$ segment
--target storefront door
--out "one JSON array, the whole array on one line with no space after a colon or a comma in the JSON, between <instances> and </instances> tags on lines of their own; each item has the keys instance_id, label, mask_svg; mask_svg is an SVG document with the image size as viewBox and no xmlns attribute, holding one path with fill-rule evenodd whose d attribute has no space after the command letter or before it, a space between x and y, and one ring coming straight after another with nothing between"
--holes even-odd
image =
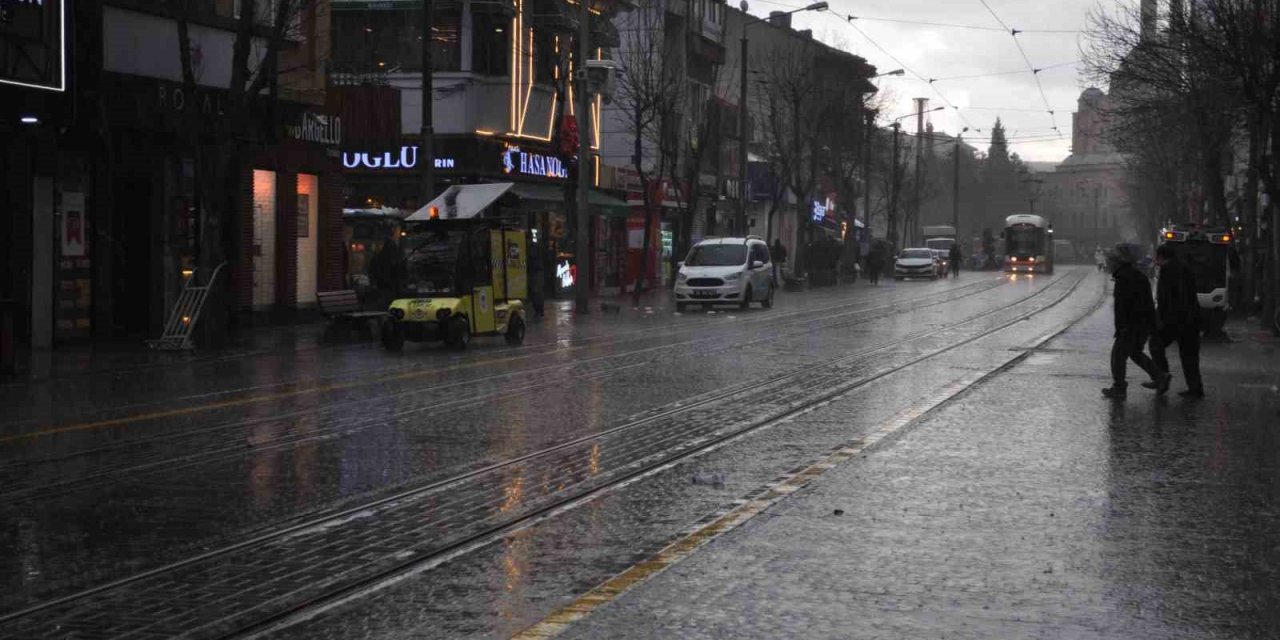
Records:
<instances>
[{"instance_id":1,"label":"storefront door","mask_svg":"<svg viewBox=\"0 0 1280 640\"><path fill-rule=\"evenodd\" d=\"M276 303L276 271L275 267L276 223L276 175L274 171L260 170L253 170L253 242L252 253L253 275L253 305L257 308L268 307Z\"/></svg>"},{"instance_id":2,"label":"storefront door","mask_svg":"<svg viewBox=\"0 0 1280 640\"><path fill-rule=\"evenodd\" d=\"M297 269L296 303L303 305L315 303L318 270L317 257L318 240L317 235L319 180L317 176L306 174L297 174Z\"/></svg>"}]
</instances>

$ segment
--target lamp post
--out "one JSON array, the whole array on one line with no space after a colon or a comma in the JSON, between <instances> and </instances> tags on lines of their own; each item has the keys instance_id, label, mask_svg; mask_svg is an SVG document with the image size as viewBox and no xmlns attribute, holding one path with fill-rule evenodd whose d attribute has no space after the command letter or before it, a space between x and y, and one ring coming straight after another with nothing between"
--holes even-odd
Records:
<instances>
[{"instance_id":1,"label":"lamp post","mask_svg":"<svg viewBox=\"0 0 1280 640\"><path fill-rule=\"evenodd\" d=\"M901 125L899 121L906 118L919 116L927 112L941 111L945 108L940 106L923 112L916 112L897 117L892 120L890 125L894 130L894 141L892 161L892 173L890 206L888 213L888 225L887 240L896 247L897 239L896 211L899 197L899 175L898 166Z\"/></svg>"},{"instance_id":2,"label":"lamp post","mask_svg":"<svg viewBox=\"0 0 1280 640\"><path fill-rule=\"evenodd\" d=\"M589 130L591 121L587 61L591 57L589 40L590 26L589 0L579 0L579 19L578 48L575 73L577 77L577 113L578 133L576 242L575 253L577 264L577 276L574 283L575 293L575 314L589 314L590 290L593 281L592 264L595 258L591 254L591 235L589 205L589 191L591 184L591 173Z\"/></svg>"},{"instance_id":3,"label":"lamp post","mask_svg":"<svg viewBox=\"0 0 1280 640\"><path fill-rule=\"evenodd\" d=\"M768 18L754 18L744 21L740 43L741 51L741 64L739 114L739 182L738 189L739 201L737 226L746 236L747 212L747 168L748 68L749 46L747 36L747 28L755 24L768 20ZM781 15L788 15L808 11L824 11L828 9L828 4L825 0L808 5L804 7L785 12Z\"/></svg>"},{"instance_id":4,"label":"lamp post","mask_svg":"<svg viewBox=\"0 0 1280 640\"><path fill-rule=\"evenodd\" d=\"M874 139L875 121L878 111L874 110L868 110L865 115L865 140L863 150L863 159L862 163L864 199L863 215L869 230L871 223L870 209L871 195L871 150ZM904 69L896 69L891 71L871 76L872 80L883 77L906 75Z\"/></svg>"},{"instance_id":5,"label":"lamp post","mask_svg":"<svg viewBox=\"0 0 1280 640\"><path fill-rule=\"evenodd\" d=\"M420 206L425 206L434 198L433 89L432 33L433 29L433 0L423 0L422 5L421 28L422 49L421 53L422 95L419 151L420 173Z\"/></svg>"}]
</instances>

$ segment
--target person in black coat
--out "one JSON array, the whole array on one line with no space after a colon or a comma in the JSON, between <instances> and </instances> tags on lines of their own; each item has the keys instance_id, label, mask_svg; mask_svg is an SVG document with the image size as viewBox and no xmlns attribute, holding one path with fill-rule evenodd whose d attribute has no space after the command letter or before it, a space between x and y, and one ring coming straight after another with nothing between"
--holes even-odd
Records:
<instances>
[{"instance_id":1,"label":"person in black coat","mask_svg":"<svg viewBox=\"0 0 1280 640\"><path fill-rule=\"evenodd\" d=\"M1150 340L1150 351L1155 365L1163 371L1170 371L1165 351L1172 342L1177 342L1184 377L1188 388L1180 393L1183 397L1200 397L1204 395L1199 363L1200 337L1200 325L1199 304L1194 274L1190 268L1180 260L1170 246L1162 245L1157 249L1156 263L1159 267L1159 276L1157 284L1157 328ZM1150 382L1143 385L1162 394L1168 390L1168 382L1171 376L1165 376L1163 385Z\"/></svg>"},{"instance_id":2,"label":"person in black coat","mask_svg":"<svg viewBox=\"0 0 1280 640\"><path fill-rule=\"evenodd\" d=\"M1114 308L1115 334L1110 360L1113 383L1111 387L1103 389L1103 394L1109 398L1123 399L1127 394L1126 365L1128 360L1132 360L1148 374L1157 388L1168 385L1169 375L1157 366L1143 351L1145 345L1155 326L1156 318L1149 280L1135 265L1140 256L1140 249L1133 245L1118 244L1108 257L1108 266L1114 278Z\"/></svg>"},{"instance_id":3,"label":"person in black coat","mask_svg":"<svg viewBox=\"0 0 1280 640\"><path fill-rule=\"evenodd\" d=\"M960 251L958 243L953 243L949 249L948 258L951 270L950 275L953 277L958 277L962 259L961 251Z\"/></svg>"}]
</instances>

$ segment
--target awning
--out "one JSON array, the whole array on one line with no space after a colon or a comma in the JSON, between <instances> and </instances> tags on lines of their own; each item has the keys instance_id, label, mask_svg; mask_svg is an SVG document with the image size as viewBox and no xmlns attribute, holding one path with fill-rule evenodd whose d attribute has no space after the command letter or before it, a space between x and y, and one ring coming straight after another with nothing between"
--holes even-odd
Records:
<instances>
[{"instance_id":1,"label":"awning","mask_svg":"<svg viewBox=\"0 0 1280 640\"><path fill-rule=\"evenodd\" d=\"M430 219L429 208L436 207L440 219L466 219L475 217L514 186L512 182L502 183L455 185L451 186L425 206L414 212L405 220L412 221L424 221ZM455 202L452 208L448 204L451 199Z\"/></svg>"},{"instance_id":2,"label":"awning","mask_svg":"<svg viewBox=\"0 0 1280 640\"><path fill-rule=\"evenodd\" d=\"M530 201L562 204L564 200L564 187L559 185L524 183L516 183L512 190L521 199ZM589 190L588 195L588 204L593 213L605 216L627 217L633 209L627 203L612 197L597 190Z\"/></svg>"}]
</instances>

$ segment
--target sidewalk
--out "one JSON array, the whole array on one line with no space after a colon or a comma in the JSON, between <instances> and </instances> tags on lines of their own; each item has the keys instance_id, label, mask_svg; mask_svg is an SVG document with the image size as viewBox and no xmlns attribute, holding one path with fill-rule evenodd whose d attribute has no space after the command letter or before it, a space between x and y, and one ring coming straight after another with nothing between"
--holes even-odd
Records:
<instances>
[{"instance_id":1,"label":"sidewalk","mask_svg":"<svg viewBox=\"0 0 1280 640\"><path fill-rule=\"evenodd\" d=\"M1280 638L1280 516L1275 487L1280 486L1280 378L1279 341L1233 326L1238 342L1205 344L1202 360L1208 398L1187 402L1173 394L1160 398L1135 384L1126 403L1102 399L1112 329L1109 305L1012 368L923 419L900 436L839 465L796 493L572 626L566 637L691 638Z\"/></svg>"}]
</instances>

